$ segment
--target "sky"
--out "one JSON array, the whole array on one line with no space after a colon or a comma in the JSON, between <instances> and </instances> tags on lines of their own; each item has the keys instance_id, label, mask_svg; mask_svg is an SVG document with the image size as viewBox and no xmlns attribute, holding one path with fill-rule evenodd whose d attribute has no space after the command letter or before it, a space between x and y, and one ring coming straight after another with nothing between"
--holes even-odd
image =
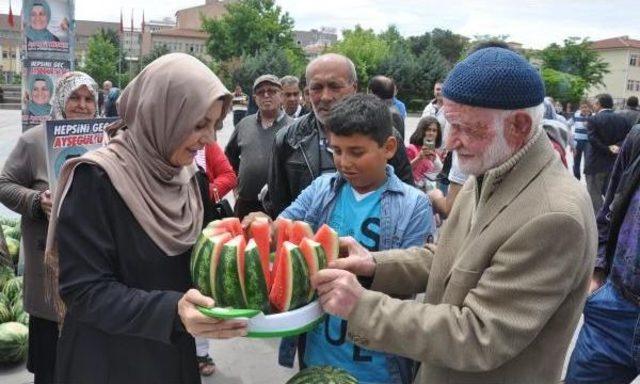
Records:
<instances>
[{"instance_id":1,"label":"sky","mask_svg":"<svg viewBox=\"0 0 640 384\"><path fill-rule=\"evenodd\" d=\"M593 40L627 35L631 38L640 39L640 3L636 0L613 0L609 1L593 0L477 0L473 1L431 0L324 0L320 1L276 0L277 4L294 18L296 29L307 30L314 28L331 27L341 30L353 28L357 23L366 28L371 28L378 32L384 30L391 24L395 25L404 36L420 35L435 28L447 29L471 38L477 35L509 35L508 40L522 43L525 48L541 49L554 42L560 43L569 36L588 37ZM146 20L174 16L178 9L204 4L204 0L76 0L76 19L88 20L119 21L120 10L123 9L125 26L129 26L132 9L135 26L139 28L144 10ZM20 12L22 0L0 0L0 13L7 13L11 1L14 13Z\"/></svg>"}]
</instances>

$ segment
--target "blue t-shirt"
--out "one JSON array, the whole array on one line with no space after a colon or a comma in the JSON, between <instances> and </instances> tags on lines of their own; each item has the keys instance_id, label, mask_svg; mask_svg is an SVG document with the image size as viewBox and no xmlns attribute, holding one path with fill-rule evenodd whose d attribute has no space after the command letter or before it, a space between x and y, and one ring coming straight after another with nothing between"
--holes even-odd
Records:
<instances>
[{"instance_id":1,"label":"blue t-shirt","mask_svg":"<svg viewBox=\"0 0 640 384\"><path fill-rule=\"evenodd\" d=\"M387 354L362 348L348 341L346 336L347 328L347 321L334 316L327 315L324 323L307 333L304 359L307 366L328 365L345 369L357 378L361 384L382 383L391 383ZM382 187L377 190L364 195L358 195L349 184L345 183L339 192L334 209L331 214L328 224L338 232L339 236L352 236L365 247L371 251L378 251L380 240L380 224Z\"/></svg>"}]
</instances>

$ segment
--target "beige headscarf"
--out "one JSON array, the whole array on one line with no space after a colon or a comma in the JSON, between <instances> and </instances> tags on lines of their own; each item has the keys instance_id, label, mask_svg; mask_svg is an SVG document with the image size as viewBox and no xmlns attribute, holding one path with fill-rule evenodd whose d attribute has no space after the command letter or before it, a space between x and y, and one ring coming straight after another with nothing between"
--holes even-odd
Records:
<instances>
[{"instance_id":1,"label":"beige headscarf","mask_svg":"<svg viewBox=\"0 0 640 384\"><path fill-rule=\"evenodd\" d=\"M172 256L181 254L192 246L202 228L203 207L193 167L174 167L169 161L171 154L195 129L215 101L222 98L224 105L220 119L224 118L230 107L232 96L217 77L202 63L191 55L177 53L163 56L150 64L126 87L118 101L118 110L125 128L107 146L66 162L61 171L52 209L47 240L46 262L49 279L47 286L51 291L48 296L53 300L61 317L65 310L58 293L58 258L55 236L58 213L67 190L71 184L75 167L83 163L94 164L105 170L115 188L146 233L166 253Z\"/></svg>"}]
</instances>

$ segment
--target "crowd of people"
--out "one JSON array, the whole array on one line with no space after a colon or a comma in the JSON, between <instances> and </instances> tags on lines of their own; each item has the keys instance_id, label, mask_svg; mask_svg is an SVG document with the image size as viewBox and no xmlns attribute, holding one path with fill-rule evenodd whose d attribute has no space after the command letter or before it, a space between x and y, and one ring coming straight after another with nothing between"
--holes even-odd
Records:
<instances>
[{"instance_id":1,"label":"crowd of people","mask_svg":"<svg viewBox=\"0 0 640 384\"><path fill-rule=\"evenodd\" d=\"M250 98L238 85L232 94L203 63L186 54L168 54L151 63L122 91L105 81L101 92L93 79L77 71L61 78L51 102L52 119L77 119L116 116L107 146L65 163L55 192L48 189L43 125L23 133L0 174L0 202L22 215L25 268L24 308L30 315L28 369L35 374L35 383L196 383L216 370L207 340L245 336L246 320L221 320L202 315L195 306L215 306L215 302L194 289L188 271L190 253L200 231L211 220L232 214L247 226L256 218L304 220L315 230L324 223L337 230L344 255L310 278L327 317L314 329L296 338L283 338L274 363L301 368L328 364L347 370L362 383L559 383L568 348L582 314L584 321L564 379L566 383L629 383L639 374L636 333L640 316L640 111L637 98L629 97L624 110L614 112L612 96L603 94L564 110L546 96L541 74L521 55L498 43L475 47L435 88L412 135L405 128L406 110L392 78L376 75L360 93L354 62L340 54L325 54L308 63L304 78L263 74L254 80ZM215 141L227 113L233 113L234 130L224 151ZM233 191L234 209L220 210L222 198ZM573 157L573 170L568 169L569 150Z\"/></svg>"}]
</instances>

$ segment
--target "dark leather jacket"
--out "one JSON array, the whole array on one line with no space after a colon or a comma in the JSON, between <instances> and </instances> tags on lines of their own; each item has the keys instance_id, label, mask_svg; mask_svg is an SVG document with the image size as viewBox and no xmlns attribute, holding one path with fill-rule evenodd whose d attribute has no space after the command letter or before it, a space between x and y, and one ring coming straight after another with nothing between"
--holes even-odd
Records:
<instances>
[{"instance_id":1,"label":"dark leather jacket","mask_svg":"<svg viewBox=\"0 0 640 384\"><path fill-rule=\"evenodd\" d=\"M310 185L313 180L321 174L321 156L330 156L320 149L319 131L321 127L313 112L298 119L286 129L281 129L276 135L271 158L268 179L268 196L265 203L265 207L272 217L276 217L293 202L303 189ZM413 179L411 167L406 154L406 149L399 133L394 128L394 133L398 140L398 148L395 155L388 163L394 167L395 174L405 183L413 185Z\"/></svg>"}]
</instances>

